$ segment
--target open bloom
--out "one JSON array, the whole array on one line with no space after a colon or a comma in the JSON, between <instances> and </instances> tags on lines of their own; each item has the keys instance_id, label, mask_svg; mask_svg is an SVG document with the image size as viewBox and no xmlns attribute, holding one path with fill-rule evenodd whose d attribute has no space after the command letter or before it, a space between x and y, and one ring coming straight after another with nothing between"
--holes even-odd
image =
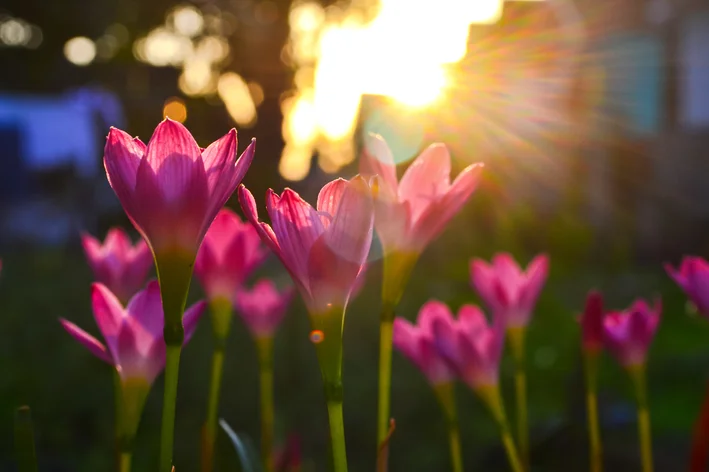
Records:
<instances>
[{"instance_id":1,"label":"open bloom","mask_svg":"<svg viewBox=\"0 0 709 472\"><path fill-rule=\"evenodd\" d=\"M593 291L588 294L584 311L580 318L582 334L582 344L584 351L596 353L601 351L603 347L603 321L604 317L603 308L603 300L601 294L595 291Z\"/></svg>"},{"instance_id":2,"label":"open bloom","mask_svg":"<svg viewBox=\"0 0 709 472\"><path fill-rule=\"evenodd\" d=\"M624 311L607 313L603 321L604 331L604 343L609 350L625 368L643 365L646 360L647 352L656 332L660 320L661 308L661 302L657 300L654 307L650 307L644 300L636 300L630 308Z\"/></svg>"},{"instance_id":3,"label":"open bloom","mask_svg":"<svg viewBox=\"0 0 709 472\"><path fill-rule=\"evenodd\" d=\"M262 246L260 238L256 230L252 224L243 221L232 211L225 208L220 210L210 227L199 250L195 264L195 273L202 285L209 299L222 298L230 300L234 293L244 282L251 273L264 259L266 255L266 249Z\"/></svg>"},{"instance_id":4,"label":"open bloom","mask_svg":"<svg viewBox=\"0 0 709 472\"><path fill-rule=\"evenodd\" d=\"M499 317L495 318L493 325L489 326L482 311L476 305L465 305L460 308L457 320L454 320L451 312L445 304L438 302L432 302L437 304L428 309L440 310L441 315L437 316L433 323L433 329L436 347L439 353L461 380L474 390L497 386L499 378L499 366L502 355L505 335L504 326Z\"/></svg>"},{"instance_id":5,"label":"open bloom","mask_svg":"<svg viewBox=\"0 0 709 472\"><path fill-rule=\"evenodd\" d=\"M127 233L122 228L113 228L108 231L103 244L95 238L88 234L81 234L82 245L88 262L97 281L103 284L124 303L143 287L144 282L150 269L153 265L153 258L149 248L144 240L141 240L133 246Z\"/></svg>"},{"instance_id":6,"label":"open bloom","mask_svg":"<svg viewBox=\"0 0 709 472\"><path fill-rule=\"evenodd\" d=\"M267 279L261 279L250 289L239 289L234 299L234 304L237 311L241 316L254 338L267 338L272 337L283 319L293 297L294 290L289 288L281 292L277 290L273 282Z\"/></svg>"},{"instance_id":7,"label":"open bloom","mask_svg":"<svg viewBox=\"0 0 709 472\"><path fill-rule=\"evenodd\" d=\"M683 258L680 267L676 270L670 265L666 263L665 268L668 273L682 289L702 314L709 317L709 263L700 257L688 257Z\"/></svg>"},{"instance_id":8,"label":"open bloom","mask_svg":"<svg viewBox=\"0 0 709 472\"><path fill-rule=\"evenodd\" d=\"M178 251L182 253L195 254L211 222L241 181L253 158L255 146L253 141L237 161L237 132L232 129L228 134L213 143L205 149L201 149L187 129L176 121L165 119L156 129L147 146L141 141L116 128L110 129L105 148L104 162L109 182L119 199L126 213L156 254Z\"/></svg>"},{"instance_id":9,"label":"open bloom","mask_svg":"<svg viewBox=\"0 0 709 472\"><path fill-rule=\"evenodd\" d=\"M346 306L357 277L366 261L372 238L373 206L370 188L362 177L358 176L351 180L337 179L324 186L320 192L316 209L306 202L294 191L286 188L280 197L270 189L267 193L267 208L273 227L259 221L256 203L252 194L242 185L239 189L239 200L247 217L257 229L262 239L280 259L290 274L306 303L311 314L324 314L335 308L341 309Z\"/></svg>"},{"instance_id":10,"label":"open bloom","mask_svg":"<svg viewBox=\"0 0 709 472\"><path fill-rule=\"evenodd\" d=\"M420 253L430 241L440 234L448 222L467 201L477 186L483 165L479 163L466 167L451 184L450 180L451 160L447 147L442 144L432 144L418 156L405 172L400 182L397 179L395 162L387 145L381 136L371 134L366 142L365 151L360 162L362 175L375 175L375 187L376 229L385 252Z\"/></svg>"},{"instance_id":11,"label":"open bloom","mask_svg":"<svg viewBox=\"0 0 709 472\"><path fill-rule=\"evenodd\" d=\"M151 384L165 366L165 344L163 338L164 320L159 286L157 281L151 281L145 290L138 292L124 308L114 294L102 283L93 283L91 295L94 317L105 341L105 345L74 324L64 319L60 320L66 331L89 350L93 355L115 367L124 383L134 379L139 379ZM187 310L184 317L185 343L190 339L205 308L205 302L198 302Z\"/></svg>"},{"instance_id":12,"label":"open bloom","mask_svg":"<svg viewBox=\"0 0 709 472\"><path fill-rule=\"evenodd\" d=\"M454 373L436 349L433 328L435 322L439 319L448 324L452 323L450 311L446 305L437 301L430 301L423 305L419 312L416 326L412 324L403 318L399 317L394 320L393 329L393 345L397 349L421 370L433 386L449 382L453 379Z\"/></svg>"},{"instance_id":13,"label":"open bloom","mask_svg":"<svg viewBox=\"0 0 709 472\"><path fill-rule=\"evenodd\" d=\"M521 270L510 254L501 253L494 256L490 265L479 259L472 259L470 265L471 283L488 306L496 316L502 316L507 328L517 328L526 326L530 321L535 304L548 275L548 257L544 255L539 255L532 260L525 271Z\"/></svg>"}]
</instances>

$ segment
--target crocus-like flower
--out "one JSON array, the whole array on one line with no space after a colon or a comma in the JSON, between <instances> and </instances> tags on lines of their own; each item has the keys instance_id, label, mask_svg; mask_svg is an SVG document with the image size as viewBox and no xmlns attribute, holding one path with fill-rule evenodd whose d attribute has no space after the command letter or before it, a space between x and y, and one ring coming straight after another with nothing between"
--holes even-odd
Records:
<instances>
[{"instance_id":1,"label":"crocus-like flower","mask_svg":"<svg viewBox=\"0 0 709 472\"><path fill-rule=\"evenodd\" d=\"M376 229L385 252L420 253L428 243L441 233L447 223L462 207L476 188L483 165L479 163L466 167L451 184L450 180L451 160L447 147L442 144L433 144L421 153L405 172L400 182L397 179L395 162L387 145L381 136L371 134L367 140L364 153L360 162L362 175L376 175L375 186Z\"/></svg>"},{"instance_id":2,"label":"crocus-like flower","mask_svg":"<svg viewBox=\"0 0 709 472\"><path fill-rule=\"evenodd\" d=\"M645 363L648 349L654 337L660 320L661 306L659 298L651 308L644 300L636 300L631 307L625 311L607 313L603 321L604 331L604 343L611 353L616 357L620 364L627 368L641 366Z\"/></svg>"},{"instance_id":3,"label":"crocus-like flower","mask_svg":"<svg viewBox=\"0 0 709 472\"><path fill-rule=\"evenodd\" d=\"M291 287L279 293L272 281L263 278L257 282L251 290L243 289L238 290L234 299L234 304L237 311L241 316L254 338L270 338L274 336L275 332L286 314L287 309L293 297L294 291Z\"/></svg>"},{"instance_id":4,"label":"crocus-like flower","mask_svg":"<svg viewBox=\"0 0 709 472\"><path fill-rule=\"evenodd\" d=\"M593 291L588 294L584 311L580 318L580 322L582 331L582 344L584 351L588 352L597 353L601 351L603 346L603 321L604 317L603 308L603 300L601 294L595 291Z\"/></svg>"},{"instance_id":5,"label":"crocus-like flower","mask_svg":"<svg viewBox=\"0 0 709 472\"><path fill-rule=\"evenodd\" d=\"M448 307L441 303L433 308L441 311L441 315L437 316L433 323L433 330L436 348L460 379L464 381L471 389L476 390L497 386L499 377L499 367L504 345L504 326L499 317L495 318L493 325L489 326L482 311L476 305L465 305L460 308L457 320L454 320Z\"/></svg>"},{"instance_id":6,"label":"crocus-like flower","mask_svg":"<svg viewBox=\"0 0 709 472\"><path fill-rule=\"evenodd\" d=\"M453 379L454 374L448 364L441 356L436 348L433 327L436 320L441 319L444 324L450 325L452 320L450 311L446 305L437 301L430 301L423 305L419 312L416 326L412 324L403 318L399 317L395 319L393 326L393 345L422 371L433 386L449 382Z\"/></svg>"},{"instance_id":7,"label":"crocus-like flower","mask_svg":"<svg viewBox=\"0 0 709 472\"><path fill-rule=\"evenodd\" d=\"M155 254L177 252L191 254L193 258L211 222L241 181L253 158L255 146L253 141L237 161L237 134L233 129L226 135L202 150L187 129L176 121L165 119L156 129L147 146L141 141L116 128L111 128L105 148L104 162L109 182L119 199L126 213L138 230L145 238Z\"/></svg>"},{"instance_id":8,"label":"crocus-like flower","mask_svg":"<svg viewBox=\"0 0 709 472\"><path fill-rule=\"evenodd\" d=\"M682 289L702 314L709 317L709 263L700 257L688 257L683 258L680 266L677 271L670 265L666 263L665 268L668 273Z\"/></svg>"},{"instance_id":9,"label":"crocus-like flower","mask_svg":"<svg viewBox=\"0 0 709 472\"><path fill-rule=\"evenodd\" d=\"M544 255L539 255L532 260L524 272L509 254L501 253L494 256L490 265L479 259L473 259L470 264L471 278L471 283L488 306L496 316L501 315L508 328L517 328L524 327L529 323L535 303L546 280L548 272L548 257Z\"/></svg>"},{"instance_id":10,"label":"crocus-like flower","mask_svg":"<svg viewBox=\"0 0 709 472\"><path fill-rule=\"evenodd\" d=\"M315 315L329 312L334 308L343 309L346 305L356 280L366 260L372 240L373 208L371 192L365 180L358 176L351 180L337 179L324 186L319 195L316 209L303 200L296 192L286 188L280 197L270 189L267 193L267 208L273 227L258 220L256 203L251 193L242 185L239 189L239 199L246 216L258 230L262 239L280 259L290 274L307 305L310 313Z\"/></svg>"},{"instance_id":11,"label":"crocus-like flower","mask_svg":"<svg viewBox=\"0 0 709 472\"><path fill-rule=\"evenodd\" d=\"M94 355L100 359L114 366L124 382L136 378L143 379L150 385L164 367L165 361L165 344L163 338L164 320L159 286L157 281L150 281L145 290L138 292L124 308L116 297L105 285L96 282L92 286L92 302L94 317L106 343L105 345L72 323L64 319L60 320L65 329ZM184 317L185 343L190 339L205 308L205 302L198 302L187 310Z\"/></svg>"},{"instance_id":12,"label":"crocus-like flower","mask_svg":"<svg viewBox=\"0 0 709 472\"><path fill-rule=\"evenodd\" d=\"M102 245L96 238L88 234L81 234L82 245L88 262L97 281L103 284L124 303L125 303L142 288L148 273L153 264L153 258L149 248L144 240L141 240L133 246L127 233L122 228L112 228L108 232Z\"/></svg>"},{"instance_id":13,"label":"crocus-like flower","mask_svg":"<svg viewBox=\"0 0 709 472\"><path fill-rule=\"evenodd\" d=\"M259 235L253 225L247 222L243 222L234 212L225 208L219 212L210 227L199 250L195 265L195 273L199 279L209 299L222 298L230 300L234 293L244 282L251 273L264 259L266 255L266 249L262 246Z\"/></svg>"}]
</instances>

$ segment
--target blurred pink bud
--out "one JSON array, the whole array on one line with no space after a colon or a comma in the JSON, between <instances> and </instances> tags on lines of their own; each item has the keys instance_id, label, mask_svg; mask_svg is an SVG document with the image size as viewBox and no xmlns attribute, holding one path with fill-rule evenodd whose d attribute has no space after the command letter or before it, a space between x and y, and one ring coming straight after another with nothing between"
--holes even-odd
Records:
<instances>
[{"instance_id":1,"label":"blurred pink bud","mask_svg":"<svg viewBox=\"0 0 709 472\"><path fill-rule=\"evenodd\" d=\"M252 272L264 259L267 254L266 250L262 245L258 233L252 224L243 221L231 210L225 208L220 210L210 227L199 250L195 264L195 273L203 287L208 299L223 298L229 301L235 292L245 281Z\"/></svg>"},{"instance_id":2,"label":"blurred pink bud","mask_svg":"<svg viewBox=\"0 0 709 472\"><path fill-rule=\"evenodd\" d=\"M213 143L205 149L200 148L188 130L181 124L166 117L157 127L147 146L141 141L116 128L110 129L105 148L104 162L109 182L128 216L156 254L178 251L195 255L211 222L241 181L253 160L255 145L253 141L237 161L237 132L232 129L228 134Z\"/></svg>"},{"instance_id":3,"label":"blurred pink bud","mask_svg":"<svg viewBox=\"0 0 709 472\"><path fill-rule=\"evenodd\" d=\"M346 306L358 275L366 261L372 239L373 209L371 191L364 178L357 176L350 180L337 179L324 186L320 192L316 209L303 200L296 192L286 188L280 197L270 189L267 193L267 208L273 227L259 221L256 203L252 194L242 185L239 190L239 200L246 216L257 229L263 241L274 251L290 274L301 294L311 314L325 314L334 308L341 309Z\"/></svg>"},{"instance_id":4,"label":"blurred pink bud","mask_svg":"<svg viewBox=\"0 0 709 472\"><path fill-rule=\"evenodd\" d=\"M254 338L273 337L278 327L282 321L292 300L294 292L294 288L288 288L282 292L278 291L272 281L263 278L257 282L251 290L245 289L239 289L234 298L234 304L237 311L241 316Z\"/></svg>"},{"instance_id":5,"label":"blurred pink bud","mask_svg":"<svg viewBox=\"0 0 709 472\"><path fill-rule=\"evenodd\" d=\"M403 318L399 317L394 320L393 329L393 345L398 350L420 369L432 385L450 382L455 375L448 364L441 356L436 348L433 327L435 322L440 319L445 323L453 323L452 316L447 306L439 301L430 301L423 305L418 314L417 324L413 325Z\"/></svg>"},{"instance_id":6,"label":"blurred pink bud","mask_svg":"<svg viewBox=\"0 0 709 472\"><path fill-rule=\"evenodd\" d=\"M145 241L141 240L133 247L127 234L122 228L113 228L108 231L103 244L89 234L82 234L82 245L87 259L96 280L106 286L120 300L125 303L142 288L149 271L153 264L153 257Z\"/></svg>"},{"instance_id":7,"label":"blurred pink bud","mask_svg":"<svg viewBox=\"0 0 709 472\"><path fill-rule=\"evenodd\" d=\"M461 380L474 390L497 385L499 380L499 367L503 350L505 334L504 324L500 318L496 317L493 325L489 326L482 311L476 305L465 305L460 308L457 320L453 319L451 312L445 304L441 303L434 308L441 311L446 315L437 317L433 323L433 329L436 347L439 353Z\"/></svg>"},{"instance_id":8,"label":"blurred pink bud","mask_svg":"<svg viewBox=\"0 0 709 472\"><path fill-rule=\"evenodd\" d=\"M691 301L704 316L709 317L709 263L700 257L692 257L688 256L684 257L678 270L676 270L670 265L666 263L665 268L668 273L682 289Z\"/></svg>"},{"instance_id":9,"label":"blurred pink bud","mask_svg":"<svg viewBox=\"0 0 709 472\"><path fill-rule=\"evenodd\" d=\"M593 291L588 294L584 311L580 319L582 334L582 344L584 351L596 353L601 351L603 347L603 321L604 317L603 308L603 300L601 294L595 291Z\"/></svg>"},{"instance_id":10,"label":"blurred pink bud","mask_svg":"<svg viewBox=\"0 0 709 472\"><path fill-rule=\"evenodd\" d=\"M625 367L631 367L645 365L647 352L656 332L660 320L661 310L661 303L658 298L652 308L643 300L636 300L631 307L625 311L607 313L603 321L604 329L604 343L607 348L617 359L619 363Z\"/></svg>"},{"instance_id":11,"label":"blurred pink bud","mask_svg":"<svg viewBox=\"0 0 709 472\"><path fill-rule=\"evenodd\" d=\"M105 345L72 323L64 319L59 319L67 332L88 349L92 354L115 367L124 383L136 379L142 379L150 385L165 366L165 344L163 338L164 319L159 285L157 281L150 281L145 290L138 292L124 308L113 293L102 283L93 283L91 295L94 317L106 343ZM206 302L199 302L185 311L183 322L185 331L184 344L189 341L206 306Z\"/></svg>"},{"instance_id":12,"label":"blurred pink bud","mask_svg":"<svg viewBox=\"0 0 709 472\"><path fill-rule=\"evenodd\" d=\"M547 278L549 262L546 255L538 255L532 260L524 272L510 255L506 253L500 253L494 256L490 265L479 259L472 259L470 265L471 283L489 308L496 316L502 316L507 328L526 327L530 321L537 299Z\"/></svg>"},{"instance_id":13,"label":"blurred pink bud","mask_svg":"<svg viewBox=\"0 0 709 472\"><path fill-rule=\"evenodd\" d=\"M399 183L396 174L396 166L390 150L382 137L371 133L365 144L365 149L360 162L360 170L363 175L374 176L373 185L375 191L376 229L385 252L408 252L419 253L435 238L442 232L446 225L458 212L467 201L477 186L483 166L480 162L466 167L451 184L450 180L451 160L447 147L442 144L433 144L423 151L408 168Z\"/></svg>"}]
</instances>

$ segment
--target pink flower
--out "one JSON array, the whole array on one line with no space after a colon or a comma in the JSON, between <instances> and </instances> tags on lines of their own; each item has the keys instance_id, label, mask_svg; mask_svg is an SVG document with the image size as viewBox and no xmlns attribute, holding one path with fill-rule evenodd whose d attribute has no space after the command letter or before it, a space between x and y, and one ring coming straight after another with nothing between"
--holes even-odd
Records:
<instances>
[{"instance_id":1,"label":"pink flower","mask_svg":"<svg viewBox=\"0 0 709 472\"><path fill-rule=\"evenodd\" d=\"M452 314L446 305L441 304L435 308L442 311L445 316L439 316L433 323L433 329L436 347L439 353L448 363L458 377L474 390L498 385L499 376L499 366L503 350L505 333L503 324L500 318L496 317L493 325L489 326L482 311L476 305L465 305L460 308L457 320L453 320Z\"/></svg>"},{"instance_id":2,"label":"pink flower","mask_svg":"<svg viewBox=\"0 0 709 472\"><path fill-rule=\"evenodd\" d=\"M199 250L195 264L195 273L199 279L209 299L222 298L230 300L237 288L241 286L254 269L263 261L266 255L266 250L261 244L260 237L252 224L243 221L232 211L225 208L220 210L210 227Z\"/></svg>"},{"instance_id":3,"label":"pink flower","mask_svg":"<svg viewBox=\"0 0 709 472\"><path fill-rule=\"evenodd\" d=\"M580 319L582 334L582 344L584 351L589 352L596 353L601 351L603 347L603 323L604 318L603 309L603 300L601 294L595 291L593 291L588 294L584 311Z\"/></svg>"},{"instance_id":4,"label":"pink flower","mask_svg":"<svg viewBox=\"0 0 709 472\"><path fill-rule=\"evenodd\" d=\"M468 200L478 183L483 164L473 164L465 168L451 185L450 180L451 162L448 150L444 144L433 144L423 151L408 168L399 183L396 174L396 167L391 153L386 143L381 136L371 134L367 140L360 168L363 175L376 175L375 186L376 229L385 252L408 252L419 253L436 237L441 233L448 222Z\"/></svg>"},{"instance_id":5,"label":"pink flower","mask_svg":"<svg viewBox=\"0 0 709 472\"><path fill-rule=\"evenodd\" d=\"M116 368L123 382L127 382L133 379L142 379L150 385L165 366L165 344L163 338L164 320L159 286L157 281L151 281L145 290L138 292L124 308L115 296L104 284L97 283L92 284L92 302L94 317L106 343L105 345L72 323L64 319L59 319L67 332L88 349L92 354ZM200 302L187 309L184 316L185 345L195 330L198 321L206 306L204 302Z\"/></svg>"},{"instance_id":6,"label":"pink flower","mask_svg":"<svg viewBox=\"0 0 709 472\"><path fill-rule=\"evenodd\" d=\"M255 143L251 143L238 160L236 155L237 145L236 131L232 129L229 133L202 150L187 129L179 123L166 118L157 127L147 146L141 141L116 128L111 128L105 148L104 162L109 182L121 202L126 213L138 230L145 238L155 254L177 251L190 254L195 254L211 222L238 185L249 167L254 155Z\"/></svg>"},{"instance_id":7,"label":"pink flower","mask_svg":"<svg viewBox=\"0 0 709 472\"><path fill-rule=\"evenodd\" d=\"M449 382L453 379L454 374L448 364L441 356L436 349L433 328L435 322L440 319L445 323L449 324L453 322L451 313L446 305L437 301L430 301L423 305L418 314L417 325L413 325L403 318L399 317L394 320L393 329L393 344L396 348L422 371L432 385L436 385Z\"/></svg>"},{"instance_id":8,"label":"pink flower","mask_svg":"<svg viewBox=\"0 0 709 472\"><path fill-rule=\"evenodd\" d=\"M282 292L278 291L272 281L263 278L257 282L251 290L239 289L234 299L234 305L252 334L256 338L273 337L278 327L282 321L293 298L294 291L291 287Z\"/></svg>"},{"instance_id":9,"label":"pink flower","mask_svg":"<svg viewBox=\"0 0 709 472\"><path fill-rule=\"evenodd\" d=\"M539 255L532 260L524 272L509 254L501 253L494 256L490 265L479 259L473 259L470 264L471 278L471 283L494 314L502 316L508 328L517 328L526 326L529 322L537 299L547 277L549 261L547 255Z\"/></svg>"},{"instance_id":10,"label":"pink flower","mask_svg":"<svg viewBox=\"0 0 709 472\"><path fill-rule=\"evenodd\" d=\"M373 209L371 192L363 177L357 176L351 180L337 179L324 186L320 192L316 209L303 200L296 192L286 188L280 197L270 189L267 193L267 208L273 227L259 221L254 196L242 185L239 189L239 199L246 216L258 230L262 239L280 259L290 274L306 303L311 314L324 314L335 308L341 309L346 306L357 277L366 261L372 239Z\"/></svg>"},{"instance_id":11,"label":"pink flower","mask_svg":"<svg viewBox=\"0 0 709 472\"><path fill-rule=\"evenodd\" d=\"M654 337L659 323L661 311L661 304L658 298L653 309L643 300L636 300L628 310L620 312L611 312L606 315L603 321L604 329L604 344L624 367L631 367L645 364L648 348Z\"/></svg>"},{"instance_id":12,"label":"pink flower","mask_svg":"<svg viewBox=\"0 0 709 472\"><path fill-rule=\"evenodd\" d=\"M87 259L97 281L103 284L123 302L127 302L133 295L141 289L149 271L153 264L153 258L149 248L144 240L141 240L133 247L126 232L120 228L113 228L108 231L103 244L89 234L82 234L82 244Z\"/></svg>"},{"instance_id":13,"label":"pink flower","mask_svg":"<svg viewBox=\"0 0 709 472\"><path fill-rule=\"evenodd\" d=\"M709 264L703 259L699 257L684 257L678 270L673 269L671 265L666 264L665 268L668 273L682 289L702 314L709 317Z\"/></svg>"}]
</instances>

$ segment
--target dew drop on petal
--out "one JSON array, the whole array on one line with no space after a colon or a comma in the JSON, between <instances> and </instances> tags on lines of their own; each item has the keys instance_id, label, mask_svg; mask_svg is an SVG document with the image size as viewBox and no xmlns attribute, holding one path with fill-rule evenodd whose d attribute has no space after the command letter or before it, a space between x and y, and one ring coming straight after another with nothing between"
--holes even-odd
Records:
<instances>
[{"instance_id":1,"label":"dew drop on petal","mask_svg":"<svg viewBox=\"0 0 709 472\"><path fill-rule=\"evenodd\" d=\"M319 330L312 330L309 337L312 343L317 344L323 341L324 339L324 335L323 331Z\"/></svg>"}]
</instances>

